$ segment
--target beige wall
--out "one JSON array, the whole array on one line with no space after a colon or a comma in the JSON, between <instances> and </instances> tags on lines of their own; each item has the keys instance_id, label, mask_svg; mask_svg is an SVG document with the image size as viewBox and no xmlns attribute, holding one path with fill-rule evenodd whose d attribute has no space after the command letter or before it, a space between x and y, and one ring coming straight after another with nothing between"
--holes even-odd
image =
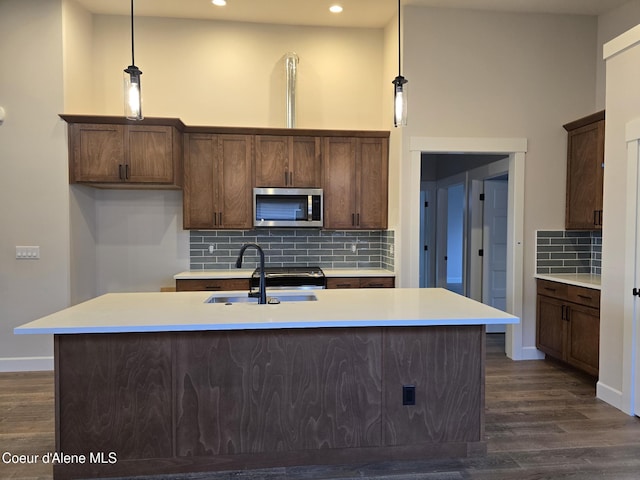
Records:
<instances>
[{"instance_id":1,"label":"beige wall","mask_svg":"<svg viewBox=\"0 0 640 480\"><path fill-rule=\"evenodd\" d=\"M283 56L293 50L299 57L297 95L297 126L303 128L377 129L383 128L381 88L383 34L381 29L349 29L301 27L176 19L140 18L135 22L136 64L142 70L143 106L146 116L177 116L187 124L272 127L285 127L285 84ZM130 62L129 18L112 16L95 16L94 59L96 113L122 115L122 71Z\"/></svg>"},{"instance_id":2,"label":"beige wall","mask_svg":"<svg viewBox=\"0 0 640 480\"><path fill-rule=\"evenodd\" d=\"M596 110L601 110L605 108L606 81L605 61L603 58L603 45L619 35L640 23L640 0L631 0L623 5L619 8L598 17L598 43L596 52L597 72Z\"/></svg>"},{"instance_id":3,"label":"beige wall","mask_svg":"<svg viewBox=\"0 0 640 480\"><path fill-rule=\"evenodd\" d=\"M410 158L407 137L523 137L529 139L525 168L524 282L523 347L534 349L535 335L534 233L536 229L563 229L564 223L566 156L566 134L563 124L592 112L594 108L595 77L596 19L592 17L496 13L426 8L408 7L405 17L405 35L404 72L410 83L409 100L410 122L404 132L403 170ZM417 260L418 252L403 252L403 266ZM406 234L405 225L417 220L406 218L399 229ZM404 173L401 181L406 185L411 179Z\"/></svg>"},{"instance_id":4,"label":"beige wall","mask_svg":"<svg viewBox=\"0 0 640 480\"><path fill-rule=\"evenodd\" d=\"M63 109L62 1L46 0L3 0L0 4L0 28L3 40L0 44L0 61L4 67L0 85L0 104L6 111L6 120L0 127L0 163L2 171L0 178L0 223L2 230L0 237L0 370L11 370L52 368L52 336L13 336L14 327L69 305L69 192L67 174L66 135L64 124L57 116ZM16 245L39 245L41 250L41 260L15 260Z\"/></svg>"}]
</instances>

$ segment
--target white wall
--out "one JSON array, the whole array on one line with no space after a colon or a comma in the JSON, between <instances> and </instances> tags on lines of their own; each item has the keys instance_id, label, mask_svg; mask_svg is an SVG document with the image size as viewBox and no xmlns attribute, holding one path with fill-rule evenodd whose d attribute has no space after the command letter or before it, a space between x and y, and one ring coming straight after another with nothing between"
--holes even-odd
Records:
<instances>
[{"instance_id":1,"label":"white wall","mask_svg":"<svg viewBox=\"0 0 640 480\"><path fill-rule=\"evenodd\" d=\"M63 110L63 87L62 10L61 1L45 0L3 0L0 4L0 29L3 39L0 43L0 61L4 67L0 82L0 104L6 111L6 120L0 127L0 223L2 230L0 237L0 370L14 370L52 368L52 336L13 336L13 327L68 306L69 302L69 197L65 125L57 116ZM39 245L41 250L41 260L15 260L16 245Z\"/></svg>"},{"instance_id":2,"label":"white wall","mask_svg":"<svg viewBox=\"0 0 640 480\"><path fill-rule=\"evenodd\" d=\"M633 205L627 205L627 146L625 138L625 127L628 121L640 118L640 47L637 45L609 58L606 63L606 106L603 229L600 354L601 360L598 387L598 395L619 408L623 408L623 383L629 379L623 378L625 356L629 360L630 353L624 349L624 318L625 296L630 295L630 289L625 288L624 273L626 264L634 262L634 251L626 251L625 238L627 231L633 225L627 225L625 220L628 208L633 208Z\"/></svg>"},{"instance_id":3,"label":"white wall","mask_svg":"<svg viewBox=\"0 0 640 480\"><path fill-rule=\"evenodd\" d=\"M405 75L409 81L409 111L412 118L403 134L412 137L507 137L528 139L525 176L524 284L523 347L534 347L535 341L534 231L539 228L562 229L564 224L566 157L566 134L562 124L593 112L595 105L595 78L596 18L580 16L495 13L412 7L406 7L404 28L406 40L404 57ZM418 257L418 252L403 252L401 263L405 271ZM411 157L408 152L409 143L404 141L403 170ZM401 191L411 182L410 173L402 175ZM414 219L404 218L399 229L403 232Z\"/></svg>"},{"instance_id":4,"label":"white wall","mask_svg":"<svg viewBox=\"0 0 640 480\"><path fill-rule=\"evenodd\" d=\"M605 108L606 81L605 68L605 61L603 57L603 45L639 23L640 23L640 0L631 0L620 7L612 11L598 17L598 41L596 53L597 73L596 110L601 110Z\"/></svg>"}]
</instances>

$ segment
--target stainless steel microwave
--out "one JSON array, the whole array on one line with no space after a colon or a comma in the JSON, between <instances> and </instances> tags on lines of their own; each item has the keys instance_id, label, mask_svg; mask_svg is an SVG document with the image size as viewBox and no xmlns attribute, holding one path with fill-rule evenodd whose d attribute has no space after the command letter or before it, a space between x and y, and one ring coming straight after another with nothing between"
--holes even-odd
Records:
<instances>
[{"instance_id":1,"label":"stainless steel microwave","mask_svg":"<svg viewBox=\"0 0 640 480\"><path fill-rule=\"evenodd\" d=\"M323 226L323 190L313 188L253 188L253 203L254 227L313 227L317 228Z\"/></svg>"}]
</instances>

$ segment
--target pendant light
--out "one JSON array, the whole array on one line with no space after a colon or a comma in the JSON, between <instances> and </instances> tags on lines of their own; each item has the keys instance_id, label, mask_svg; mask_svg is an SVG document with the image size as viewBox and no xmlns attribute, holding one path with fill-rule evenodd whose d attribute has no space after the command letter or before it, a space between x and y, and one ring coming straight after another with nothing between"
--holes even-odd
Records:
<instances>
[{"instance_id":1,"label":"pendant light","mask_svg":"<svg viewBox=\"0 0 640 480\"><path fill-rule=\"evenodd\" d=\"M393 80L394 90L394 127L406 126L407 122L407 94L405 85L409 82L401 75L401 20L400 16L401 8L401 0L398 0L398 76Z\"/></svg>"},{"instance_id":2,"label":"pendant light","mask_svg":"<svg viewBox=\"0 0 640 480\"><path fill-rule=\"evenodd\" d=\"M142 101L141 96L141 86L140 79L142 72L135 64L134 49L134 0L131 0L131 47L132 63L124 71L124 109L126 118L132 120L142 120L143 118L141 105Z\"/></svg>"}]
</instances>

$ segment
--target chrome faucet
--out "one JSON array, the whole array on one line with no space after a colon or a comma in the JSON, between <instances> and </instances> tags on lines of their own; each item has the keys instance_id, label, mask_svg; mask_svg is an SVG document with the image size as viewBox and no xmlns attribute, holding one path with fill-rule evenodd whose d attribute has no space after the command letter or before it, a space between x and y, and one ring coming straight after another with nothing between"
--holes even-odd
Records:
<instances>
[{"instance_id":1,"label":"chrome faucet","mask_svg":"<svg viewBox=\"0 0 640 480\"><path fill-rule=\"evenodd\" d=\"M258 251L260 258L260 271L258 301L259 304L266 304L267 302L266 294L265 269L265 260L264 253L262 249L258 244L253 243L249 243L243 245L240 250L238 257L236 261L236 268L241 268L243 256L246 249L250 247L254 248ZM254 296L250 291L249 296Z\"/></svg>"}]
</instances>

